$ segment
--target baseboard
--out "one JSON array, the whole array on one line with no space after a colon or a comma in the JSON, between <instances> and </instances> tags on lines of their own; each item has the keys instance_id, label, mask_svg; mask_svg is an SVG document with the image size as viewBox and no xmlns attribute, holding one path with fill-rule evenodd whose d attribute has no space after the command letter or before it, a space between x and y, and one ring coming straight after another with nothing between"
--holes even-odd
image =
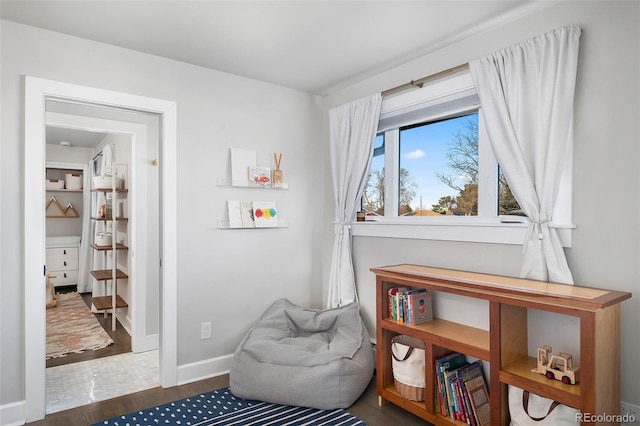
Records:
<instances>
[{"instance_id":1,"label":"baseboard","mask_svg":"<svg viewBox=\"0 0 640 426\"><path fill-rule=\"evenodd\" d=\"M213 358L184 365L178 366L177 372L178 376L178 385L180 385L218 376L229 373L231 366L231 362L233 358L233 354L223 356L214 358Z\"/></svg>"},{"instance_id":2,"label":"baseboard","mask_svg":"<svg viewBox=\"0 0 640 426\"><path fill-rule=\"evenodd\" d=\"M159 334L154 334L150 335L139 337L132 341L132 352L137 353L146 352L152 350L159 350Z\"/></svg>"},{"instance_id":3,"label":"baseboard","mask_svg":"<svg viewBox=\"0 0 640 426\"><path fill-rule=\"evenodd\" d=\"M0 405L0 426L13 426L24 425L26 422L26 401L18 401L20 402L10 403L11 404Z\"/></svg>"},{"instance_id":4,"label":"baseboard","mask_svg":"<svg viewBox=\"0 0 640 426\"><path fill-rule=\"evenodd\" d=\"M122 311L124 310L118 309L116 312L116 317L117 319L130 336L132 336L132 331L131 318Z\"/></svg>"}]
</instances>

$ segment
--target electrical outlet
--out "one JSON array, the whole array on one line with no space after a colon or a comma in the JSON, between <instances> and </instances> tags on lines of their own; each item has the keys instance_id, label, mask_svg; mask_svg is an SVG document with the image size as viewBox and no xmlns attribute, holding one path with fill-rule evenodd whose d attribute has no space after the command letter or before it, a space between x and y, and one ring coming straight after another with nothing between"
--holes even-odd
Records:
<instances>
[{"instance_id":1,"label":"electrical outlet","mask_svg":"<svg viewBox=\"0 0 640 426\"><path fill-rule=\"evenodd\" d=\"M211 322L205 322L201 323L201 339L210 339L211 337Z\"/></svg>"},{"instance_id":2,"label":"electrical outlet","mask_svg":"<svg viewBox=\"0 0 640 426\"><path fill-rule=\"evenodd\" d=\"M640 419L639 415L640 411L640 407L625 402L621 402L621 408L620 413L623 418L623 425L631 424L635 424L640 423Z\"/></svg>"}]
</instances>

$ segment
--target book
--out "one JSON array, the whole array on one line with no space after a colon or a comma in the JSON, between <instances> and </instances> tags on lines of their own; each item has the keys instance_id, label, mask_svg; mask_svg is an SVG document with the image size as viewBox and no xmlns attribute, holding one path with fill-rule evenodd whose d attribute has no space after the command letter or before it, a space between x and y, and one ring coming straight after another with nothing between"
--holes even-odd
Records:
<instances>
[{"instance_id":1,"label":"book","mask_svg":"<svg viewBox=\"0 0 640 426\"><path fill-rule=\"evenodd\" d=\"M467 423L471 426L476 426L476 422L467 389L466 388L465 383L473 378L483 375L483 366L482 361L477 360L457 370L457 382L456 384L459 395L458 394L459 401L463 411L464 411Z\"/></svg>"},{"instance_id":2,"label":"book","mask_svg":"<svg viewBox=\"0 0 640 426\"><path fill-rule=\"evenodd\" d=\"M473 368L467 379L464 383L469 399L469 400L476 425L481 426L490 425L490 401L486 383L484 379L481 360L477 362L480 364L479 370L477 367Z\"/></svg>"},{"instance_id":3,"label":"book","mask_svg":"<svg viewBox=\"0 0 640 426\"><path fill-rule=\"evenodd\" d=\"M458 393L456 390L457 375L457 371L464 366L469 364L466 361L461 365L451 369L445 372L446 395L448 400L449 408L449 415L452 419L460 421L464 421L463 416L461 409L460 402L458 398Z\"/></svg>"},{"instance_id":4,"label":"book","mask_svg":"<svg viewBox=\"0 0 640 426\"><path fill-rule=\"evenodd\" d=\"M466 423L470 425L469 413L466 404L465 405L462 389L463 388L459 381L456 373L456 377L453 381L454 387L454 395L455 393L457 412L456 419Z\"/></svg>"},{"instance_id":5,"label":"book","mask_svg":"<svg viewBox=\"0 0 640 426\"><path fill-rule=\"evenodd\" d=\"M465 420L469 426L477 426L475 420L467 391L463 381L462 382L460 374L458 374L458 380L456 384L459 393L459 397L461 401L465 415Z\"/></svg>"},{"instance_id":6,"label":"book","mask_svg":"<svg viewBox=\"0 0 640 426\"><path fill-rule=\"evenodd\" d=\"M229 226L231 228L243 228L241 201L233 200L228 200L227 203L228 208Z\"/></svg>"},{"instance_id":7,"label":"book","mask_svg":"<svg viewBox=\"0 0 640 426\"><path fill-rule=\"evenodd\" d=\"M419 289L407 293L407 311L408 323L411 325L415 325L427 322L433 320L433 313L431 293L425 289Z\"/></svg>"},{"instance_id":8,"label":"book","mask_svg":"<svg viewBox=\"0 0 640 426\"><path fill-rule=\"evenodd\" d=\"M249 186L248 172L249 168L256 166L256 151L250 150L232 148L230 149L231 165L231 184L234 186Z\"/></svg>"},{"instance_id":9,"label":"book","mask_svg":"<svg viewBox=\"0 0 640 426\"><path fill-rule=\"evenodd\" d=\"M391 319L395 318L393 316L393 296L397 293L398 289L397 287L392 287L394 288L390 288L387 292L387 318Z\"/></svg>"},{"instance_id":10,"label":"book","mask_svg":"<svg viewBox=\"0 0 640 426\"><path fill-rule=\"evenodd\" d=\"M398 291L397 295L396 296L396 300L397 308L396 306L397 312L397 320L401 322L405 321L404 320L403 303L404 296L404 292L407 290L402 290L404 291Z\"/></svg>"},{"instance_id":11,"label":"book","mask_svg":"<svg viewBox=\"0 0 640 426\"><path fill-rule=\"evenodd\" d=\"M249 168L249 176L250 186L259 187L271 187L271 172L270 168L264 167L253 166Z\"/></svg>"},{"instance_id":12,"label":"book","mask_svg":"<svg viewBox=\"0 0 640 426\"><path fill-rule=\"evenodd\" d=\"M394 320L398 320L398 301L397 296L399 292L403 292L408 289L405 287L393 287L388 290L387 295L387 300L388 318Z\"/></svg>"},{"instance_id":13,"label":"book","mask_svg":"<svg viewBox=\"0 0 640 426\"><path fill-rule=\"evenodd\" d=\"M477 377L483 377L484 373L482 366L482 361L477 360L458 371L458 383L460 387L462 399L469 417L470 423L471 426L475 426L477 422L473 413L473 408L469 394L465 384L468 381Z\"/></svg>"},{"instance_id":14,"label":"book","mask_svg":"<svg viewBox=\"0 0 640 426\"><path fill-rule=\"evenodd\" d=\"M453 352L435 359L435 364L438 393L438 398L440 406L440 412L442 416L447 417L450 415L449 406L446 391L445 373L460 366L466 362L466 358L464 354Z\"/></svg>"},{"instance_id":15,"label":"book","mask_svg":"<svg viewBox=\"0 0 640 426\"><path fill-rule=\"evenodd\" d=\"M253 201L253 213L255 225L256 228L273 227L278 227L278 214L275 201Z\"/></svg>"},{"instance_id":16,"label":"book","mask_svg":"<svg viewBox=\"0 0 640 426\"><path fill-rule=\"evenodd\" d=\"M256 227L254 219L253 204L251 201L241 201L240 204L241 213L242 227L245 228L252 228Z\"/></svg>"}]
</instances>

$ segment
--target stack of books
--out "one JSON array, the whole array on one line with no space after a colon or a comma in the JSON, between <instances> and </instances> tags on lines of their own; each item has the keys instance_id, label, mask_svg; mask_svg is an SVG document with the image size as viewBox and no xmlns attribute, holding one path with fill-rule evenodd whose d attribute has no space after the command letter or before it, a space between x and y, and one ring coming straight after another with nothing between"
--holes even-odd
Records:
<instances>
[{"instance_id":1,"label":"stack of books","mask_svg":"<svg viewBox=\"0 0 640 426\"><path fill-rule=\"evenodd\" d=\"M465 354L455 352L435 359L437 388L436 397L436 405L442 415L466 423L471 426L482 426L490 424L490 401L487 386L484 378L482 361L478 360L471 363L467 362Z\"/></svg>"},{"instance_id":2,"label":"stack of books","mask_svg":"<svg viewBox=\"0 0 640 426\"><path fill-rule=\"evenodd\" d=\"M394 287L388 290L388 318L397 321L411 325L415 325L427 322L433 320L432 293L425 289L412 289L404 287Z\"/></svg>"}]
</instances>

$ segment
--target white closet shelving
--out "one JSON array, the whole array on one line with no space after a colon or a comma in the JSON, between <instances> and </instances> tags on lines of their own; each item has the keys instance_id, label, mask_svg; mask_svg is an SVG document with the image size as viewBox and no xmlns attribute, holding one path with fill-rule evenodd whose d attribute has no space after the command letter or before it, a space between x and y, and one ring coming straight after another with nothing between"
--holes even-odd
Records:
<instances>
[{"instance_id":1,"label":"white closet shelving","mask_svg":"<svg viewBox=\"0 0 640 426\"><path fill-rule=\"evenodd\" d=\"M112 165L113 175L110 179L111 187L103 187L94 184L93 192L104 193L105 203L96 207L97 214L90 218L95 221L104 223L105 233L110 223L111 245L100 245L95 242L90 245L97 253L103 255L105 269L94 269L89 273L99 282L104 283L104 296L92 296L92 303L96 310L105 312L105 317L108 311L112 311L112 330L116 331L116 309L128 307L128 304L118 292L118 281L128 279L128 274L118 268L118 253L125 252L129 249L125 244L118 242L120 234L127 232L119 230L120 224L128 222L128 217L124 216L124 211L120 212L118 208L119 204L118 200L128 195L128 189L124 188L124 181L120 180L117 175L115 165ZM108 208L107 198L111 195L111 208Z\"/></svg>"}]
</instances>

